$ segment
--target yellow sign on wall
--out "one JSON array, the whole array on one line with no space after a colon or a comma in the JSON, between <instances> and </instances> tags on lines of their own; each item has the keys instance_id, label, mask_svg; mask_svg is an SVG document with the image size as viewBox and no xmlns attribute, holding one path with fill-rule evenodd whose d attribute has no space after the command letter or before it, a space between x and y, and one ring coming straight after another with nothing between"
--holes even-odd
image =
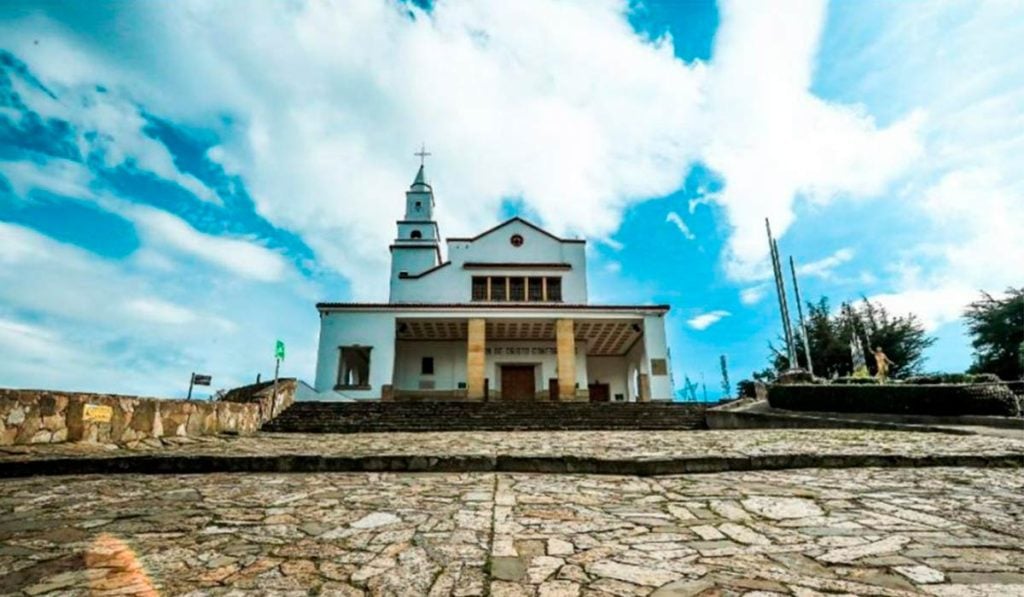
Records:
<instances>
[{"instance_id":1,"label":"yellow sign on wall","mask_svg":"<svg viewBox=\"0 0 1024 597\"><path fill-rule=\"evenodd\" d=\"M88 404L84 405L83 420L89 422L94 422L107 423L111 421L113 413L113 409L109 406L101 405Z\"/></svg>"}]
</instances>

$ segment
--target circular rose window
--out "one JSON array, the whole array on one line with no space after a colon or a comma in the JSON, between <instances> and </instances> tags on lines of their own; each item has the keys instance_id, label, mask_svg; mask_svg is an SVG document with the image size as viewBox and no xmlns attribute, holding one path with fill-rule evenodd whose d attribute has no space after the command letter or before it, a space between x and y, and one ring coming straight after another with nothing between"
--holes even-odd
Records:
<instances>
[{"instance_id":1,"label":"circular rose window","mask_svg":"<svg viewBox=\"0 0 1024 597\"><path fill-rule=\"evenodd\" d=\"M522 236L518 234L513 234L510 239L511 246L518 247L520 246L525 242Z\"/></svg>"}]
</instances>

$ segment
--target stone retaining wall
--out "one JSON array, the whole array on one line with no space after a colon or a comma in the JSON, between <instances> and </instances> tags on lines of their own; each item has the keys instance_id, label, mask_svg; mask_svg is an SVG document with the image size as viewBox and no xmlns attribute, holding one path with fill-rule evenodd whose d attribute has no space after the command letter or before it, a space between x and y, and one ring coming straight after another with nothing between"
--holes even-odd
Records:
<instances>
[{"instance_id":1,"label":"stone retaining wall","mask_svg":"<svg viewBox=\"0 0 1024 597\"><path fill-rule=\"evenodd\" d=\"M232 389L219 400L224 402L239 403L253 403L259 405L260 420L261 424L266 422L276 417L293 403L298 384L297 378L283 378L278 380L276 396L273 381L262 382Z\"/></svg>"},{"instance_id":2,"label":"stone retaining wall","mask_svg":"<svg viewBox=\"0 0 1024 597\"><path fill-rule=\"evenodd\" d=\"M240 401L198 401L170 400L132 396L39 390L0 389L0 445L76 442L123 444L154 438L233 434L250 434L256 432L260 426L290 404L294 391L294 380L290 386L284 386L274 402L272 392L258 391ZM103 414L109 414L109 420L104 420ZM89 416L99 412L100 417Z\"/></svg>"}]
</instances>

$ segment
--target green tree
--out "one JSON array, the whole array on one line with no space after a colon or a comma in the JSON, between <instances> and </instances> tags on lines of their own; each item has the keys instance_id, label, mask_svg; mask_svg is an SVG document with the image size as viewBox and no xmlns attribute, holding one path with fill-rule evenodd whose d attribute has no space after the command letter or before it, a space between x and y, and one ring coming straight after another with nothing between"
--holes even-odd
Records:
<instances>
[{"instance_id":1,"label":"green tree","mask_svg":"<svg viewBox=\"0 0 1024 597\"><path fill-rule=\"evenodd\" d=\"M1024 341L1024 287L1018 288L1007 288L1004 298L996 298L983 291L980 299L971 303L964 314L972 341L974 352L974 361L969 370L972 373L992 373L1005 380L1012 380L1024 377L1024 369L1021 352Z\"/></svg>"},{"instance_id":2,"label":"green tree","mask_svg":"<svg viewBox=\"0 0 1024 597\"><path fill-rule=\"evenodd\" d=\"M807 303L806 323L813 367L816 376L828 378L851 375L853 371L851 344L854 336L859 337L869 371L873 375L877 373L871 351L879 346L895 364L889 370L890 377L901 378L920 373L924 360L924 351L936 340L927 335L922 324L914 314L893 315L880 304L864 299L858 303L842 303L838 312L833 312L827 297L823 297L816 303ZM777 371L784 371L789 365L785 351L770 344L771 361ZM798 365L803 368L807 367L800 327L795 325Z\"/></svg>"}]
</instances>

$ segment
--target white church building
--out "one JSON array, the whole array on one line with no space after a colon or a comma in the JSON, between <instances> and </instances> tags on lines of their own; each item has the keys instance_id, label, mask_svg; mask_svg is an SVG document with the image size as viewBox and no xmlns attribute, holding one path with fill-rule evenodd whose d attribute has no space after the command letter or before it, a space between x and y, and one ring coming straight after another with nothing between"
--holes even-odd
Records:
<instances>
[{"instance_id":1,"label":"white church building","mask_svg":"<svg viewBox=\"0 0 1024 597\"><path fill-rule=\"evenodd\" d=\"M666 305L599 305L588 302L585 241L558 237L521 218L513 218L470 238L442 238L434 216L435 198L421 166L407 194L404 218L397 221L397 237L391 246L390 296L388 303L319 303L320 329L315 388L322 399L443 400L497 401L502 400L622 401L671 400L672 390L665 326Z\"/></svg>"}]
</instances>

